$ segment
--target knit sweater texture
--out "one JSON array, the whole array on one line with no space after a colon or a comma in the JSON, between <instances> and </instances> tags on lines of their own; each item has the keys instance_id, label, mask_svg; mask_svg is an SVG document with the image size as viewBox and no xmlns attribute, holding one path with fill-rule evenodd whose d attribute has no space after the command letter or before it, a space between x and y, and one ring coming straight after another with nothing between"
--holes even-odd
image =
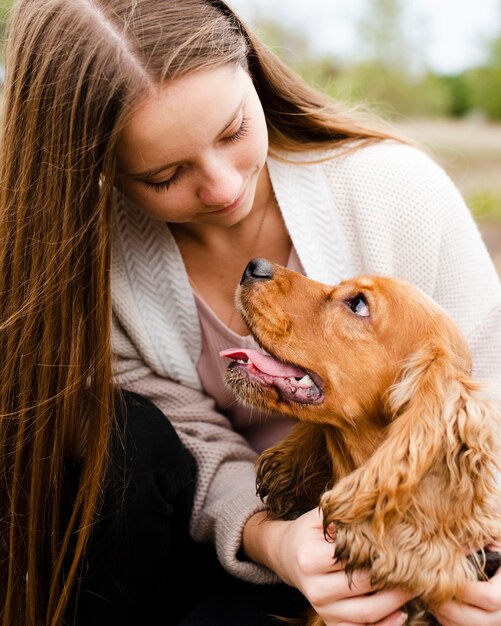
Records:
<instances>
[{"instance_id":1,"label":"knit sweater texture","mask_svg":"<svg viewBox=\"0 0 501 626\"><path fill-rule=\"evenodd\" d=\"M307 276L330 285L361 273L389 275L409 281L424 290L450 314L468 338L474 359L474 376L499 388L501 381L501 284L477 227L458 190L440 166L421 150L389 140L346 153L335 150L281 156L293 162L270 156L267 162L273 188L290 236ZM214 401L203 393L196 368L201 348L201 334L195 301L178 247L165 223L153 220L122 198L117 202L113 238L112 275L114 367L117 383L150 398L169 418L198 463L197 487L190 529L196 541L215 543L220 562L234 575L256 583L277 582L276 576L264 567L238 558L244 524L251 515L265 507L255 494L254 462L256 454L227 418L215 410Z\"/></svg>"}]
</instances>

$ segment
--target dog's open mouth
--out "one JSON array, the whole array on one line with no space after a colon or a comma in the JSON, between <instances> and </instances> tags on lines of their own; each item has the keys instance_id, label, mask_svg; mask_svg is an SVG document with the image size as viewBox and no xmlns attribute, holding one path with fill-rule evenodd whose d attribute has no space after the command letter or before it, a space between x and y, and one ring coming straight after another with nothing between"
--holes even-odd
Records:
<instances>
[{"instance_id":1,"label":"dog's open mouth","mask_svg":"<svg viewBox=\"0 0 501 626\"><path fill-rule=\"evenodd\" d=\"M323 400L323 392L315 374L301 369L293 365L286 364L269 355L262 354L255 350L235 348L219 352L222 357L233 359L228 368L234 370L238 370L239 374L246 377L251 382L269 387L273 387L279 392L283 399L302 404L320 404Z\"/></svg>"}]
</instances>

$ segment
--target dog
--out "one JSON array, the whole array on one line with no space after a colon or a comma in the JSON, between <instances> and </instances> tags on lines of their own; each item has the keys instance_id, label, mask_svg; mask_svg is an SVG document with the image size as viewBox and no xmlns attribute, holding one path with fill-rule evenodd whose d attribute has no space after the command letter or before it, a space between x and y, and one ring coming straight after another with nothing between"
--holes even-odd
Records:
<instances>
[{"instance_id":1,"label":"dog","mask_svg":"<svg viewBox=\"0 0 501 626\"><path fill-rule=\"evenodd\" d=\"M497 435L501 424L500 408L488 398L483 385L471 378L472 358L465 337L444 310L420 289L402 280L378 275L357 276L332 287L260 258L248 263L236 292L236 303L251 333L266 354L238 349L223 350L220 355L232 360L225 372L225 382L244 404L290 416L296 420L288 437L261 453L257 461L257 492L266 503L270 519L292 519L317 506L321 506L325 537L335 541L333 558L342 561L349 577L359 568L369 569L372 584L380 589L402 587L416 598L405 605L409 626L438 624L430 611L452 598L460 598L465 581L487 579L501 564L501 554L482 550L501 534L501 516L495 477L500 451ZM312 608L303 622L308 626L324 625Z\"/></svg>"}]
</instances>

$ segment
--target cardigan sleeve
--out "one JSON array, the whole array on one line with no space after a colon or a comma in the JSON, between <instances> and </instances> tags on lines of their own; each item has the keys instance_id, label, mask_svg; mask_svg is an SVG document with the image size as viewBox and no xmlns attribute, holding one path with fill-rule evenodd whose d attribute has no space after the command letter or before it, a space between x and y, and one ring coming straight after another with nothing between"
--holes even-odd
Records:
<instances>
[{"instance_id":1,"label":"cardigan sleeve","mask_svg":"<svg viewBox=\"0 0 501 626\"><path fill-rule=\"evenodd\" d=\"M114 315L113 320L113 347L115 359L116 382L123 387L147 397L161 409L174 426L184 444L195 457L198 470L195 498L191 520L191 534L196 541L214 543L220 561L227 571L240 578L256 583L276 583L279 579L270 570L252 562L239 560L237 556L241 546L243 528L248 518L265 507L256 494L254 463L256 455L244 438L234 431L228 419L215 410L213 400L199 391L155 374L141 358L139 352Z\"/></svg>"}]
</instances>

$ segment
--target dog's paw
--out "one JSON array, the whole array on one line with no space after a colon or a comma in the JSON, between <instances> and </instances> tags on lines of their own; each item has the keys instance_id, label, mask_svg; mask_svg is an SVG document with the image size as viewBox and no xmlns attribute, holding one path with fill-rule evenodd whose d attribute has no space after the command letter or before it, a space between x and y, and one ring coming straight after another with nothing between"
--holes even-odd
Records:
<instances>
[{"instance_id":1,"label":"dog's paw","mask_svg":"<svg viewBox=\"0 0 501 626\"><path fill-rule=\"evenodd\" d=\"M325 525L334 524L342 524L346 525L355 524L373 517L378 494L369 485L361 484L363 477L359 472L354 472L350 475L345 477L329 490L323 493L320 500L320 505L323 511Z\"/></svg>"},{"instance_id":2,"label":"dog's paw","mask_svg":"<svg viewBox=\"0 0 501 626\"><path fill-rule=\"evenodd\" d=\"M371 581L379 588L402 588L419 597L430 607L436 607L454 598L459 598L466 583L477 579L475 568L460 548L445 540L417 538L418 532L414 536L417 540L411 546L405 539L409 537L409 532L402 533L400 528L386 535L384 545L380 545L376 555L370 567Z\"/></svg>"},{"instance_id":3,"label":"dog's paw","mask_svg":"<svg viewBox=\"0 0 501 626\"><path fill-rule=\"evenodd\" d=\"M335 526L335 551L334 555L337 560L343 562L346 571L350 576L356 569L366 568L370 568L372 563L377 556L376 545L372 530L369 524L364 523L352 525L337 524Z\"/></svg>"},{"instance_id":4,"label":"dog's paw","mask_svg":"<svg viewBox=\"0 0 501 626\"><path fill-rule=\"evenodd\" d=\"M474 565L456 545L436 538L422 537L416 528L403 524L385 528L384 540L375 531L369 519L365 521L352 524L335 523L335 558L343 563L348 576L352 576L354 571L362 568L369 571L371 584L379 589L401 588L421 597L428 605L435 606L460 595L466 581L477 580L477 573Z\"/></svg>"}]
</instances>

